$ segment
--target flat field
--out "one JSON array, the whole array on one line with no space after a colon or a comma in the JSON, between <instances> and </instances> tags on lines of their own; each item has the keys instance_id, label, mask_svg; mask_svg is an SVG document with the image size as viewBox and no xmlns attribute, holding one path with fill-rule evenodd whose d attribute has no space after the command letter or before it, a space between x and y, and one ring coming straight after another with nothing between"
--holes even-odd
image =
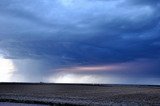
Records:
<instances>
[{"instance_id":1,"label":"flat field","mask_svg":"<svg viewBox=\"0 0 160 106\"><path fill-rule=\"evenodd\" d=\"M13 102L28 103L43 104L59 106L60 105L95 105L116 106L160 106L160 86L142 85L124 85L98 84L92 85L94 84L61 84L41 83L0 83L0 102Z\"/></svg>"}]
</instances>

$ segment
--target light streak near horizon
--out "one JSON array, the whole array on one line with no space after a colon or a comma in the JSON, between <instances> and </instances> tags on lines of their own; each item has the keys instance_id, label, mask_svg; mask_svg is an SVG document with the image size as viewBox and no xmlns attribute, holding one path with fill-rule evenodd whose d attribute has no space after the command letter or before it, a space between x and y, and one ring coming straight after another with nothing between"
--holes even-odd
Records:
<instances>
[{"instance_id":1,"label":"light streak near horizon","mask_svg":"<svg viewBox=\"0 0 160 106\"><path fill-rule=\"evenodd\" d=\"M118 64L114 65L109 65L95 66L78 66L66 68L62 68L56 70L58 71L67 72L89 72L96 71L94 72L99 71L115 71L126 68L126 67L122 65L116 65Z\"/></svg>"},{"instance_id":2,"label":"light streak near horizon","mask_svg":"<svg viewBox=\"0 0 160 106\"><path fill-rule=\"evenodd\" d=\"M11 81L11 79L12 75L15 70L14 71L15 68L12 61L10 60L12 59L6 59L2 57L0 57L0 82L6 82Z\"/></svg>"}]
</instances>

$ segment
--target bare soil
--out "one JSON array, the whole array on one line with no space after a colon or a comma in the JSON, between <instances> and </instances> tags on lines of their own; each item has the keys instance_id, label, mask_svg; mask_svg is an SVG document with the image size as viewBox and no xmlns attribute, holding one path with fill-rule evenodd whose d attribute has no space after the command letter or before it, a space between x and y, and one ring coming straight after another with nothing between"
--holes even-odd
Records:
<instances>
[{"instance_id":1,"label":"bare soil","mask_svg":"<svg viewBox=\"0 0 160 106\"><path fill-rule=\"evenodd\" d=\"M0 83L0 101L3 102L10 102L31 103L39 104L56 105L94 105L115 106L160 106L160 86L142 85L120 85L94 84L96 85L90 84L60 84L40 83Z\"/></svg>"}]
</instances>

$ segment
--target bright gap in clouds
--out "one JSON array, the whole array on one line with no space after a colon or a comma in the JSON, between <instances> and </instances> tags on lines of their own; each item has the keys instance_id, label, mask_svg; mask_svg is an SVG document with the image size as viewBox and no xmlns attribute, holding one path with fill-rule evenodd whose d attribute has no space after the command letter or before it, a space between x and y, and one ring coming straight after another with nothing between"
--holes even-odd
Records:
<instances>
[{"instance_id":1,"label":"bright gap in clouds","mask_svg":"<svg viewBox=\"0 0 160 106\"><path fill-rule=\"evenodd\" d=\"M11 81L11 78L13 74L15 68L13 64L12 60L8 59L4 59L3 57L0 57L0 82L7 82Z\"/></svg>"},{"instance_id":2,"label":"bright gap in clouds","mask_svg":"<svg viewBox=\"0 0 160 106\"><path fill-rule=\"evenodd\" d=\"M103 81L104 80L100 77L96 75L81 75L70 73L59 73L61 74L54 75L50 77L47 81L49 82L60 83L98 83Z\"/></svg>"},{"instance_id":3,"label":"bright gap in clouds","mask_svg":"<svg viewBox=\"0 0 160 106\"><path fill-rule=\"evenodd\" d=\"M141 78L127 77L123 77L107 75L101 75L89 74L91 75L83 74L67 73L57 73L59 74L55 74L51 76L47 79L45 80L46 82L57 83L77 83L84 84L82 83L87 84L142 84L151 85L149 84L156 85L160 85L159 81L160 79L160 78Z\"/></svg>"}]
</instances>

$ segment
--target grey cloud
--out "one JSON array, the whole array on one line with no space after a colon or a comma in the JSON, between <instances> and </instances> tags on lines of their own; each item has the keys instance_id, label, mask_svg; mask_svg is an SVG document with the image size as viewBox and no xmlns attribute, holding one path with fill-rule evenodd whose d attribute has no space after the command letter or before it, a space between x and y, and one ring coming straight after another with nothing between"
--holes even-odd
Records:
<instances>
[{"instance_id":1,"label":"grey cloud","mask_svg":"<svg viewBox=\"0 0 160 106\"><path fill-rule=\"evenodd\" d=\"M98 0L95 1L91 0L84 0L70 1L66 2L62 0L57 1L47 0L29 0L25 1L17 0L5 1L7 0L1 0L0 7L0 49L5 58L16 59L35 59L49 63L44 68L48 69L52 67L56 68L64 66L65 67L73 65L93 65L117 63L121 63L125 62L134 61L142 58L153 59L160 58L160 47L157 42L160 42L159 29L160 25L159 4L158 0L153 1L145 0L137 1L139 0L108 0L110 1Z\"/></svg>"}]
</instances>

